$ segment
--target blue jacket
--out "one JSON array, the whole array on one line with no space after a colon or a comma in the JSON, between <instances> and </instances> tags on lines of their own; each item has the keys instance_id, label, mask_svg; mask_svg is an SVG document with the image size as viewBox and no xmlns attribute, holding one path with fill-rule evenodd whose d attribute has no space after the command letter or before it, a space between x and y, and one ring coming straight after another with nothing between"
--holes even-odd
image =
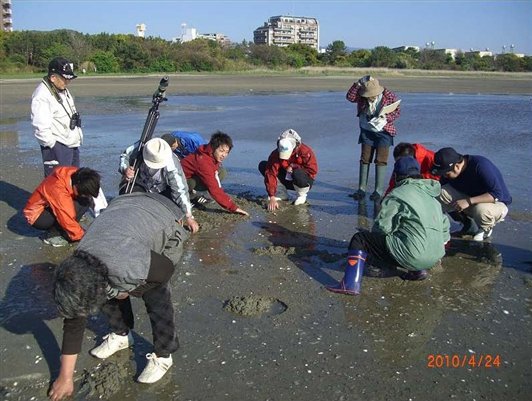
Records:
<instances>
[{"instance_id":1,"label":"blue jacket","mask_svg":"<svg viewBox=\"0 0 532 401\"><path fill-rule=\"evenodd\" d=\"M170 133L179 140L180 144L176 150L174 151L179 158L181 159L192 153L194 153L200 145L206 144L207 142L199 133L195 132L181 131L178 130Z\"/></svg>"}]
</instances>

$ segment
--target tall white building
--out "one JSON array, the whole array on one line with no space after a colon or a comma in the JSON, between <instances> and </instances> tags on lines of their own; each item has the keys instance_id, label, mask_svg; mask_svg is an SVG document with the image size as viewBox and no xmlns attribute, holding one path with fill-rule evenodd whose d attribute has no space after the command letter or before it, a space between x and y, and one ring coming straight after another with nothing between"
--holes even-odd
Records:
<instances>
[{"instance_id":1,"label":"tall white building","mask_svg":"<svg viewBox=\"0 0 532 401\"><path fill-rule=\"evenodd\" d=\"M1 18L2 25L1 29L4 31L8 32L12 32L13 30L12 11L12 4L11 0L0 0L1 9L2 15L2 20Z\"/></svg>"},{"instance_id":2,"label":"tall white building","mask_svg":"<svg viewBox=\"0 0 532 401\"><path fill-rule=\"evenodd\" d=\"M136 25L136 32L138 37L142 37L143 38L145 37L146 25L142 23Z\"/></svg>"},{"instance_id":3,"label":"tall white building","mask_svg":"<svg viewBox=\"0 0 532 401\"><path fill-rule=\"evenodd\" d=\"M254 44L264 44L285 47L289 45L298 43L308 45L319 51L319 24L316 18L309 17L281 16L270 17L268 21L262 26L254 30Z\"/></svg>"},{"instance_id":4,"label":"tall white building","mask_svg":"<svg viewBox=\"0 0 532 401\"><path fill-rule=\"evenodd\" d=\"M194 40L198 38L198 33L196 28L191 28L187 27L186 23L181 24L181 33L180 40L182 43Z\"/></svg>"}]
</instances>

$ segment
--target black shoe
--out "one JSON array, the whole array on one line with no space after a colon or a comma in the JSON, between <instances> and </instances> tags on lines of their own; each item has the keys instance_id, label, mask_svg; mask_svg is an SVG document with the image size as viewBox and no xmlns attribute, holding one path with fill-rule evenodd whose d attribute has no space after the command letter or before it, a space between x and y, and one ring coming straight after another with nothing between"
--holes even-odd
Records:
<instances>
[{"instance_id":1,"label":"black shoe","mask_svg":"<svg viewBox=\"0 0 532 401\"><path fill-rule=\"evenodd\" d=\"M205 207L205 205L206 205L213 202L212 200L205 197L201 195L200 195L190 200L192 204L192 205L199 208L200 207Z\"/></svg>"},{"instance_id":2,"label":"black shoe","mask_svg":"<svg viewBox=\"0 0 532 401\"><path fill-rule=\"evenodd\" d=\"M428 277L428 273L427 270L420 270L416 271L407 271L406 273L402 274L401 278L404 280L415 281L419 281L424 280Z\"/></svg>"}]
</instances>

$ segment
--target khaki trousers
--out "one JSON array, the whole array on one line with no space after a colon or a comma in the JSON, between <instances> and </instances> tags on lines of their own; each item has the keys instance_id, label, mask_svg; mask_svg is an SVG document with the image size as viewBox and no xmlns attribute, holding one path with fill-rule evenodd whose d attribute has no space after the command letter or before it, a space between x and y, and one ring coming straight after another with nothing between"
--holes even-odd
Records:
<instances>
[{"instance_id":1,"label":"khaki trousers","mask_svg":"<svg viewBox=\"0 0 532 401\"><path fill-rule=\"evenodd\" d=\"M494 227L499 222L503 221L508 212L507 206L503 203L498 201L494 203L485 203L475 204L462 211L474 220L480 228L487 232ZM452 205L455 201L468 198L469 196L460 192L451 186L451 184L446 184L442 187L439 199L442 204L443 212L450 212L455 210Z\"/></svg>"}]
</instances>

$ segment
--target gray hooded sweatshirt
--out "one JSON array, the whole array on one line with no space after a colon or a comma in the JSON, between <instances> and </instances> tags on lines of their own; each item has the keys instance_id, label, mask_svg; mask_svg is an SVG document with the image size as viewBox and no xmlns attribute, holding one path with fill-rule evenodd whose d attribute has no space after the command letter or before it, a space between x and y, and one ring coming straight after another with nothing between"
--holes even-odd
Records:
<instances>
[{"instance_id":1,"label":"gray hooded sweatshirt","mask_svg":"<svg viewBox=\"0 0 532 401\"><path fill-rule=\"evenodd\" d=\"M182 245L189 233L177 222L183 218L183 213L177 205L167 198L158 194L135 193L127 195L122 195L112 200L110 204L92 224L80 242L77 248L95 256L108 266L109 281L108 296L113 298L120 291L131 291L143 284L148 276L152 251L168 257L176 266L182 254Z\"/></svg>"}]
</instances>

